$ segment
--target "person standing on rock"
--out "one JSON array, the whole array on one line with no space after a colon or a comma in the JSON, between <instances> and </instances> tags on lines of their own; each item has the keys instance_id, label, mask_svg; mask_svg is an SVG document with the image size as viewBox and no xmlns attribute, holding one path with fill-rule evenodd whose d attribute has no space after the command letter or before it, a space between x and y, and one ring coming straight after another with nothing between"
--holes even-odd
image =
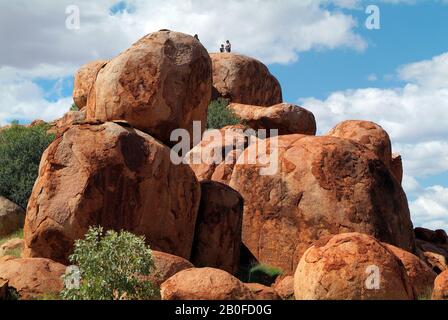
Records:
<instances>
[{"instance_id":1,"label":"person standing on rock","mask_svg":"<svg viewBox=\"0 0 448 320\"><path fill-rule=\"evenodd\" d=\"M224 44L221 44L220 51L222 53L226 52L225 51L225 49Z\"/></svg>"},{"instance_id":2,"label":"person standing on rock","mask_svg":"<svg viewBox=\"0 0 448 320\"><path fill-rule=\"evenodd\" d=\"M226 42L225 51L228 53L232 52L231 51L231 44L229 40L226 40Z\"/></svg>"}]
</instances>

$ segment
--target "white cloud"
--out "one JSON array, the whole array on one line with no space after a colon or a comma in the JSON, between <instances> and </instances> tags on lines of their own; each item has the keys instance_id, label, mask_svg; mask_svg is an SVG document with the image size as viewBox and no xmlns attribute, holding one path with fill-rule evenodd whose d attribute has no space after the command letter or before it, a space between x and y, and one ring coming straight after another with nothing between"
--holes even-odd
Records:
<instances>
[{"instance_id":1,"label":"white cloud","mask_svg":"<svg viewBox=\"0 0 448 320\"><path fill-rule=\"evenodd\" d=\"M448 52L431 59L406 65L397 70L397 77L409 82L402 87L389 89L369 88L357 89L335 92L331 94L324 100L312 98L301 99L299 103L310 110L315 114L320 133L324 133L341 121L349 119L368 120L373 121L381 125L389 134L393 143L393 150L402 154L405 175L403 185L406 192L416 198L411 204L411 213L417 225L436 226L443 227L448 225L448 189L438 186L423 189L419 184L417 179L426 178L448 172Z\"/></svg>"}]
</instances>

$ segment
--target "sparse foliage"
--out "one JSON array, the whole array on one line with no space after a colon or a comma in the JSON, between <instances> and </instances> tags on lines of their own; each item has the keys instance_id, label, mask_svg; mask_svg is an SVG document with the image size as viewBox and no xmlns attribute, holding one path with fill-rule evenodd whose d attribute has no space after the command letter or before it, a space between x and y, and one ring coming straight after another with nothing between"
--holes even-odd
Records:
<instances>
[{"instance_id":1,"label":"sparse foliage","mask_svg":"<svg viewBox=\"0 0 448 320\"><path fill-rule=\"evenodd\" d=\"M74 103L71 105L70 111L79 111L80 110L78 106Z\"/></svg>"},{"instance_id":2,"label":"sparse foliage","mask_svg":"<svg viewBox=\"0 0 448 320\"><path fill-rule=\"evenodd\" d=\"M243 122L236 116L233 111L228 108L229 101L223 98L219 98L213 101L209 104L207 118L207 129L220 129L226 126L240 124Z\"/></svg>"},{"instance_id":3,"label":"sparse foliage","mask_svg":"<svg viewBox=\"0 0 448 320\"><path fill-rule=\"evenodd\" d=\"M70 257L70 262L79 267L80 283L79 288L66 288L61 292L62 299L73 300L116 300L120 299L133 300L150 300L158 297L158 290L153 287L152 283L143 278L154 272L154 265L150 248L145 245L145 239L124 231L119 232L111 231L104 232L101 227L91 227L84 238L75 242L74 252ZM72 275L68 274L66 279Z\"/></svg>"}]
</instances>

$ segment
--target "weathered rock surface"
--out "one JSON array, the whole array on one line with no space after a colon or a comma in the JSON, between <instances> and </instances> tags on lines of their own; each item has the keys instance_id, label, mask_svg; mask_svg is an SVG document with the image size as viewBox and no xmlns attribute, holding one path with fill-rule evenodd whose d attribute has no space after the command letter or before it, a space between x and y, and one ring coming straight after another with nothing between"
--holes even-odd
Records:
<instances>
[{"instance_id":1,"label":"weathered rock surface","mask_svg":"<svg viewBox=\"0 0 448 320\"><path fill-rule=\"evenodd\" d=\"M255 300L281 300L280 296L270 287L268 287L258 283L245 283L244 285L251 291L255 298Z\"/></svg>"},{"instance_id":2,"label":"weathered rock surface","mask_svg":"<svg viewBox=\"0 0 448 320\"><path fill-rule=\"evenodd\" d=\"M437 230L433 231L425 228L418 227L414 229L416 239L417 255L429 265L436 273L440 273L445 270L448 270L448 238L444 230Z\"/></svg>"},{"instance_id":3,"label":"weathered rock surface","mask_svg":"<svg viewBox=\"0 0 448 320\"><path fill-rule=\"evenodd\" d=\"M194 267L192 263L184 258L163 252L152 250L152 257L154 262L155 270L154 275L150 276L152 283L159 287L161 284L180 271Z\"/></svg>"},{"instance_id":4,"label":"weathered rock surface","mask_svg":"<svg viewBox=\"0 0 448 320\"><path fill-rule=\"evenodd\" d=\"M96 80L98 74L101 69L106 65L108 61L102 60L97 60L88 63L84 65L75 73L74 84L73 96L73 100L76 105L80 110L84 108L87 104L87 99Z\"/></svg>"},{"instance_id":5,"label":"weathered rock surface","mask_svg":"<svg viewBox=\"0 0 448 320\"><path fill-rule=\"evenodd\" d=\"M219 139L215 139L215 135L205 135L200 143L190 150L185 157L196 176L199 181L206 180L211 180L228 184L230 181L234 166L238 159L239 155L243 152L247 145L246 141L249 141L248 135L244 133L247 128L242 125L226 126L218 131L222 137Z\"/></svg>"},{"instance_id":6,"label":"weathered rock surface","mask_svg":"<svg viewBox=\"0 0 448 320\"><path fill-rule=\"evenodd\" d=\"M243 212L243 200L240 194L225 184L213 181L201 181L201 201L196 224L195 237L193 244L192 256L191 260L196 267L211 267L224 270L232 274L236 273L239 265Z\"/></svg>"},{"instance_id":7,"label":"weathered rock surface","mask_svg":"<svg viewBox=\"0 0 448 320\"><path fill-rule=\"evenodd\" d=\"M64 265L55 262L48 259L38 258L26 258L22 259L11 259L0 263L0 278L7 280L9 283L9 287L15 288L23 300L39 298L44 295L52 295L57 294L63 289L63 281L61 277L65 272L66 268Z\"/></svg>"},{"instance_id":8,"label":"weathered rock surface","mask_svg":"<svg viewBox=\"0 0 448 320\"><path fill-rule=\"evenodd\" d=\"M228 99L232 102L260 106L271 106L282 102L282 91L278 80L272 75L264 64L257 60L246 56L230 53L210 53L213 67L213 73L214 99L221 97Z\"/></svg>"},{"instance_id":9,"label":"weathered rock surface","mask_svg":"<svg viewBox=\"0 0 448 320\"><path fill-rule=\"evenodd\" d=\"M304 251L323 236L349 232L360 232L372 235L380 240L413 252L415 246L414 237L406 196L403 190L382 162L367 148L351 140L327 136L319 137L300 135L278 136L278 171L272 175L260 175L259 169L266 166L259 164L236 164L229 184L243 196L245 203L243 221L243 242L261 263L280 268L287 274L292 274ZM253 151L256 146L250 146L245 150L240 159ZM269 138L267 144L276 142Z\"/></svg>"},{"instance_id":10,"label":"weathered rock surface","mask_svg":"<svg viewBox=\"0 0 448 320\"><path fill-rule=\"evenodd\" d=\"M413 291L404 267L400 260L382 244L371 236L358 233L349 233L323 238L305 252L298 265L294 278L295 298L299 300L369 300L373 299L390 300L401 300L414 299Z\"/></svg>"},{"instance_id":11,"label":"weathered rock surface","mask_svg":"<svg viewBox=\"0 0 448 320\"><path fill-rule=\"evenodd\" d=\"M434 284L434 288L432 298L432 300L448 300L448 271L445 271L440 274L439 274L435 280Z\"/></svg>"},{"instance_id":12,"label":"weathered rock surface","mask_svg":"<svg viewBox=\"0 0 448 320\"><path fill-rule=\"evenodd\" d=\"M293 298L294 298L294 277L292 276L279 276L276 280L272 287L282 300L289 300Z\"/></svg>"},{"instance_id":13,"label":"weathered rock surface","mask_svg":"<svg viewBox=\"0 0 448 320\"><path fill-rule=\"evenodd\" d=\"M434 281L437 275L426 263L412 253L403 250L394 246L388 244L384 244L394 255L400 259L404 266L409 279L414 291L414 296L417 298L424 298L431 297Z\"/></svg>"},{"instance_id":14,"label":"weathered rock surface","mask_svg":"<svg viewBox=\"0 0 448 320\"><path fill-rule=\"evenodd\" d=\"M148 135L132 128L110 122L102 124L85 124L73 126L53 142L45 152L42 159L37 179L29 202L25 226L25 257L43 257L64 263L71 252L74 240L83 238L89 226L100 225L107 229L126 230L139 235L144 235L151 248L186 258L190 257L196 219L200 198L200 186L188 165L173 165L170 159L170 149Z\"/></svg>"},{"instance_id":15,"label":"weathered rock surface","mask_svg":"<svg viewBox=\"0 0 448 320\"><path fill-rule=\"evenodd\" d=\"M403 178L403 168L402 159L401 155L394 153L392 155L391 166L391 170L393 174L397 180L401 185Z\"/></svg>"},{"instance_id":16,"label":"weathered rock surface","mask_svg":"<svg viewBox=\"0 0 448 320\"><path fill-rule=\"evenodd\" d=\"M52 128L49 130L53 133L58 134L56 133L61 133L72 126L75 125L84 123L86 119L86 112L87 111L84 110L80 111L70 111L65 114L62 118L55 120L52 124Z\"/></svg>"},{"instance_id":17,"label":"weathered rock surface","mask_svg":"<svg viewBox=\"0 0 448 320\"><path fill-rule=\"evenodd\" d=\"M129 122L132 126L149 134L168 145L174 145L170 140L170 135L174 129L181 128L188 130L192 137L193 121L201 121L203 129L205 128L207 110L211 95L212 81L212 70L211 61L206 49L193 37L182 33L167 31L160 31L148 35L140 39L127 50L109 62L99 73L87 103L87 120L97 119L105 121L122 120Z\"/></svg>"},{"instance_id":18,"label":"weathered rock surface","mask_svg":"<svg viewBox=\"0 0 448 320\"><path fill-rule=\"evenodd\" d=\"M6 236L22 228L24 224L25 214L25 210L16 204L4 197L0 196L0 237Z\"/></svg>"},{"instance_id":19,"label":"weathered rock surface","mask_svg":"<svg viewBox=\"0 0 448 320\"><path fill-rule=\"evenodd\" d=\"M9 240L2 245L0 247L0 257L2 257L8 255L14 251L17 250L22 251L24 246L24 240L19 238L14 238Z\"/></svg>"},{"instance_id":20,"label":"weathered rock surface","mask_svg":"<svg viewBox=\"0 0 448 320\"><path fill-rule=\"evenodd\" d=\"M230 274L222 270L210 268L192 268L180 272L176 274L163 283L161 287L161 294L162 300L253 300L254 297L250 290L240 281Z\"/></svg>"},{"instance_id":21,"label":"weathered rock surface","mask_svg":"<svg viewBox=\"0 0 448 320\"><path fill-rule=\"evenodd\" d=\"M388 134L381 126L369 121L349 120L340 123L330 131L327 135L330 136L348 139L361 143L376 154L379 159L383 161L386 167L390 168L392 157L392 153L391 142Z\"/></svg>"},{"instance_id":22,"label":"weathered rock surface","mask_svg":"<svg viewBox=\"0 0 448 320\"><path fill-rule=\"evenodd\" d=\"M244 123L255 130L264 129L268 130L268 135L270 129L277 129L279 135L295 134L316 135L316 123L314 115L309 111L302 107L287 103L281 103L268 107L264 107L235 103L231 103L229 107L237 117L244 121Z\"/></svg>"}]
</instances>

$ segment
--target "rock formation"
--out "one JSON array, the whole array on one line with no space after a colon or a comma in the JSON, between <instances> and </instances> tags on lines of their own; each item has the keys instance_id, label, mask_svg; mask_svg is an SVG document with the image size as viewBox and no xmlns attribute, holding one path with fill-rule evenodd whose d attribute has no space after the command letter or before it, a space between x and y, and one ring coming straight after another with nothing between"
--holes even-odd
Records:
<instances>
[{"instance_id":1,"label":"rock formation","mask_svg":"<svg viewBox=\"0 0 448 320\"><path fill-rule=\"evenodd\" d=\"M239 265L243 208L243 200L240 194L228 186L224 184L212 181L201 181L201 201L196 224L195 238L193 244L192 256L191 260L196 267L211 267L224 270L232 274L236 273Z\"/></svg>"},{"instance_id":2,"label":"rock formation","mask_svg":"<svg viewBox=\"0 0 448 320\"><path fill-rule=\"evenodd\" d=\"M414 299L413 291L404 267L400 260L382 244L372 237L364 234L356 233L349 233L323 238L306 251L297 267L294 278L295 298L299 300L375 300L382 299L403 300Z\"/></svg>"},{"instance_id":3,"label":"rock formation","mask_svg":"<svg viewBox=\"0 0 448 320\"><path fill-rule=\"evenodd\" d=\"M88 63L82 66L75 74L74 82L73 99L74 102L79 109L84 109L87 104L87 100L99 72L107 63L109 61L103 60L96 60Z\"/></svg>"},{"instance_id":4,"label":"rock formation","mask_svg":"<svg viewBox=\"0 0 448 320\"><path fill-rule=\"evenodd\" d=\"M315 241L326 235L350 232L359 232L369 234L380 240L413 252L415 246L411 220L405 193L386 167L373 152L360 144L351 140L327 136L321 137L298 135L278 136L278 171L272 175L260 175L259 170L265 165L257 164L237 164L234 168L230 185L242 195L245 201L243 225L243 242L260 262L280 268L287 274L291 274L305 250ZM249 146L239 158L254 152L255 146ZM275 142L270 139L267 144Z\"/></svg>"},{"instance_id":5,"label":"rock formation","mask_svg":"<svg viewBox=\"0 0 448 320\"><path fill-rule=\"evenodd\" d=\"M214 90L213 99L220 97L228 99L232 102L260 106L271 106L282 102L282 91L278 80L271 74L266 66L258 60L245 56L232 53L214 53L210 55L213 67L213 84Z\"/></svg>"},{"instance_id":6,"label":"rock formation","mask_svg":"<svg viewBox=\"0 0 448 320\"><path fill-rule=\"evenodd\" d=\"M106 229L125 230L144 236L152 248L186 258L190 257L196 219L200 198L200 186L188 165L173 165L170 159L170 149L143 132L128 127L124 124L108 123L100 124L85 124L73 126L53 142L45 152L42 159L38 177L29 202L25 226L25 246L24 257L43 257L64 263L71 252L74 240L82 238L90 226L101 225Z\"/></svg>"},{"instance_id":7,"label":"rock formation","mask_svg":"<svg viewBox=\"0 0 448 320\"><path fill-rule=\"evenodd\" d=\"M25 215L25 211L21 207L4 197L0 196L0 237L6 236L22 228L24 223Z\"/></svg>"},{"instance_id":8,"label":"rock formation","mask_svg":"<svg viewBox=\"0 0 448 320\"><path fill-rule=\"evenodd\" d=\"M256 300L281 300L280 296L270 287L257 283L245 283L244 285L251 291L254 296L255 301Z\"/></svg>"},{"instance_id":9,"label":"rock formation","mask_svg":"<svg viewBox=\"0 0 448 320\"><path fill-rule=\"evenodd\" d=\"M19 252L23 251L24 244L24 240L19 238L14 238L9 240L0 246L0 257L6 256L11 254L15 251L19 251Z\"/></svg>"},{"instance_id":10,"label":"rock formation","mask_svg":"<svg viewBox=\"0 0 448 320\"><path fill-rule=\"evenodd\" d=\"M314 115L309 111L299 106L286 103L282 103L268 107L262 107L236 103L232 103L228 106L234 113L239 118L248 126L255 130L264 129L268 130L268 135L270 129L277 129L279 135L295 134L316 135L316 124Z\"/></svg>"},{"instance_id":11,"label":"rock formation","mask_svg":"<svg viewBox=\"0 0 448 320\"><path fill-rule=\"evenodd\" d=\"M282 300L291 300L294 296L294 277L292 276L279 276L276 280L272 287L277 294L279 295Z\"/></svg>"},{"instance_id":12,"label":"rock formation","mask_svg":"<svg viewBox=\"0 0 448 320\"><path fill-rule=\"evenodd\" d=\"M443 271L448 270L448 238L444 230L435 230L435 231L424 228L419 227L414 229L416 239L417 255L429 265L436 273L440 273Z\"/></svg>"},{"instance_id":13,"label":"rock formation","mask_svg":"<svg viewBox=\"0 0 448 320\"><path fill-rule=\"evenodd\" d=\"M66 267L63 265L47 259L39 258L25 258L23 259L8 259L10 260L0 262L0 278L7 280L9 287L16 289L19 294L21 299L35 299L44 296L51 296L59 294L63 287L62 275L65 273Z\"/></svg>"},{"instance_id":14,"label":"rock formation","mask_svg":"<svg viewBox=\"0 0 448 320\"><path fill-rule=\"evenodd\" d=\"M212 68L210 58L205 48L193 37L182 33L167 31L159 31L143 37L124 52L110 61L99 73L87 103L87 120L98 119L103 121L120 120L125 120L134 127L151 135L168 145L174 145L170 140L171 131L179 128L186 129L192 137L193 121L200 121L204 130L205 128L207 110L211 95L212 81Z\"/></svg>"},{"instance_id":15,"label":"rock formation","mask_svg":"<svg viewBox=\"0 0 448 320\"><path fill-rule=\"evenodd\" d=\"M448 300L448 271L445 271L440 274L436 278L434 283L434 287L432 296L432 300Z\"/></svg>"},{"instance_id":16,"label":"rock formation","mask_svg":"<svg viewBox=\"0 0 448 320\"><path fill-rule=\"evenodd\" d=\"M162 300L253 300L254 297L250 290L240 281L230 274L222 270L210 268L194 268L180 271L161 285L161 294Z\"/></svg>"},{"instance_id":17,"label":"rock formation","mask_svg":"<svg viewBox=\"0 0 448 320\"><path fill-rule=\"evenodd\" d=\"M158 251L152 251L152 256L154 263L155 269L155 273L150 276L150 280L158 287L164 282L172 276L181 271L187 269L194 267L192 263L185 259L177 256L162 252Z\"/></svg>"}]
</instances>

